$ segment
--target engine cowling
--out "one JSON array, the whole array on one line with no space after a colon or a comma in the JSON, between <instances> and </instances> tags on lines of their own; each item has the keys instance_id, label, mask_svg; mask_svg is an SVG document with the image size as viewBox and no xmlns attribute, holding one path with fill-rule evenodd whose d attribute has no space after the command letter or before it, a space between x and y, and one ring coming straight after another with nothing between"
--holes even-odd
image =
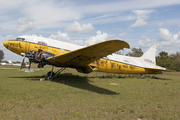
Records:
<instances>
[{"instance_id":1,"label":"engine cowling","mask_svg":"<svg viewBox=\"0 0 180 120\"><path fill-rule=\"evenodd\" d=\"M47 58L48 59L50 57L54 56L56 55L48 52L46 52L42 50L40 49L37 51L32 50L27 52L26 57L28 57L31 62L39 63L38 66L38 68L42 68L47 64L48 64Z\"/></svg>"}]
</instances>

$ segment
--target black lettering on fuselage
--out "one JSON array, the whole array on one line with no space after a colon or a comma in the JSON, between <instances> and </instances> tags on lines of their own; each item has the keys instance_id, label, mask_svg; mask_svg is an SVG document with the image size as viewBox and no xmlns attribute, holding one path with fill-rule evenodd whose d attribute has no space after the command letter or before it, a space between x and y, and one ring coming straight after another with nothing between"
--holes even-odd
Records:
<instances>
[{"instance_id":1,"label":"black lettering on fuselage","mask_svg":"<svg viewBox=\"0 0 180 120\"><path fill-rule=\"evenodd\" d=\"M144 61L152 64L155 64L155 62L151 60L147 59L144 59Z\"/></svg>"}]
</instances>

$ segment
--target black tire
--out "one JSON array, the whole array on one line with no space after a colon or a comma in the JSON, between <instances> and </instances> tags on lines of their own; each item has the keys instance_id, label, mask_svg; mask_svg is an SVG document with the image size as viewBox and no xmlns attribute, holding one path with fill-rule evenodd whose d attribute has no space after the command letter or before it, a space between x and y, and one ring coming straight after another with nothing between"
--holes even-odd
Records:
<instances>
[{"instance_id":1,"label":"black tire","mask_svg":"<svg viewBox=\"0 0 180 120\"><path fill-rule=\"evenodd\" d=\"M55 73L53 71L52 73L52 77L51 75L51 71L47 73L45 77L45 80L50 80L54 77Z\"/></svg>"}]
</instances>

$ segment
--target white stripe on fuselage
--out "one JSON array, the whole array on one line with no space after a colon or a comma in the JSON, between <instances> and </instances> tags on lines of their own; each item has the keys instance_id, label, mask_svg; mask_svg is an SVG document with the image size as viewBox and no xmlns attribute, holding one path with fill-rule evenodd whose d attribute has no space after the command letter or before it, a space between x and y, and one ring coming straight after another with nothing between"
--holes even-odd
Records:
<instances>
[{"instance_id":1,"label":"white stripe on fuselage","mask_svg":"<svg viewBox=\"0 0 180 120\"><path fill-rule=\"evenodd\" d=\"M82 47L86 47L84 46L76 45L74 44L61 41L51 39L42 37L32 36L17 36L21 38L25 38L25 41L34 43L38 44L38 42L42 42L42 41L46 43L47 45L48 46L57 48L66 50L71 51L82 48Z\"/></svg>"}]
</instances>

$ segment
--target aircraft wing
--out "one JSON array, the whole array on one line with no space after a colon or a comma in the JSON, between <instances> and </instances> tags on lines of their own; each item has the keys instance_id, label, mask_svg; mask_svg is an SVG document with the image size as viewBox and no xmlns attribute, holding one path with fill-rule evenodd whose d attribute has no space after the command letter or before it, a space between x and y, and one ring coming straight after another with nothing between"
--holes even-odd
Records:
<instances>
[{"instance_id":1,"label":"aircraft wing","mask_svg":"<svg viewBox=\"0 0 180 120\"><path fill-rule=\"evenodd\" d=\"M106 41L89 46L83 48L68 52L68 53L63 54L48 58L47 60L51 63L58 66L79 67L77 66L88 66L88 64L96 60L98 60L103 57L107 57L106 56L124 48L129 48L129 44L123 41L119 40L108 40L110 41Z\"/></svg>"}]
</instances>

